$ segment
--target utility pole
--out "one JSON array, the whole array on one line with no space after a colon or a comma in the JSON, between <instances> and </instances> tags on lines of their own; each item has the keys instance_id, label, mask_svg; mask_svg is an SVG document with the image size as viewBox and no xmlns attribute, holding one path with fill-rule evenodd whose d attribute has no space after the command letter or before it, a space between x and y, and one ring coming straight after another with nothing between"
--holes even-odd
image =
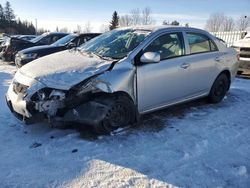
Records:
<instances>
[{"instance_id":1,"label":"utility pole","mask_svg":"<svg viewBox=\"0 0 250 188\"><path fill-rule=\"evenodd\" d=\"M36 33L37 36L37 17L35 20Z\"/></svg>"}]
</instances>

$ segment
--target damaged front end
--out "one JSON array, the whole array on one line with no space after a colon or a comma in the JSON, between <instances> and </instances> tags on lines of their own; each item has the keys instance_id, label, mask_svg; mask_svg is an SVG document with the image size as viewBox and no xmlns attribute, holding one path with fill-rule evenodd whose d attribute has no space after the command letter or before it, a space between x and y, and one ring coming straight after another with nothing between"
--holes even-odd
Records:
<instances>
[{"instance_id":1,"label":"damaged front end","mask_svg":"<svg viewBox=\"0 0 250 188\"><path fill-rule=\"evenodd\" d=\"M135 102L135 67L127 61L125 62L117 62L108 68L97 73L70 87L70 83L66 83L68 88L63 89L62 84L56 85L49 81L45 86L44 82L29 78L19 71L15 77L27 85L27 86L14 81L10 87L6 96L7 98L7 102L12 112L17 115L20 119L24 120L28 125L36 122L47 121L52 124L63 124L68 122L72 122L89 125L97 125L103 120L113 104L112 96L117 93L124 93ZM74 72L75 77L78 75L82 75L83 73ZM44 78L42 81L49 80L49 78ZM60 78L61 77L54 74L53 76ZM68 73L61 73L66 75ZM68 81L70 80L68 76Z\"/></svg>"},{"instance_id":2,"label":"damaged front end","mask_svg":"<svg viewBox=\"0 0 250 188\"><path fill-rule=\"evenodd\" d=\"M105 115L108 110L108 106L99 100L94 100L102 95L106 95L102 91L95 87L99 84L95 79L91 78L73 87L69 90L61 90L46 88L41 89L34 94L32 96L27 104L27 109L31 115L31 120L34 117L42 117L50 123L54 123L63 122L61 123L69 122L73 122L90 125L97 124L103 119ZM38 121L41 121L41 118L37 118Z\"/></svg>"}]
</instances>

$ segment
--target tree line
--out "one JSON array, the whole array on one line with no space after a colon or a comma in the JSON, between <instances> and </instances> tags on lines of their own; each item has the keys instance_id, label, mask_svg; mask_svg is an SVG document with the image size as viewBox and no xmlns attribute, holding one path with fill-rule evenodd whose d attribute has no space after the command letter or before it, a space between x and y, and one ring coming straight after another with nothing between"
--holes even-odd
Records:
<instances>
[{"instance_id":1,"label":"tree line","mask_svg":"<svg viewBox=\"0 0 250 188\"><path fill-rule=\"evenodd\" d=\"M112 14L112 19L110 22L109 26L109 30L112 30L118 27L125 27L139 25L152 25L156 23L152 16L152 12L150 8L149 7L145 7L145 8L141 10L142 9L136 8L137 9L132 9L129 14L127 14L119 16L117 11L114 11L113 16ZM169 21L165 20L161 23L164 25L179 25L181 24L177 21L175 20L173 21ZM187 22L185 25L185 26L189 26Z\"/></svg>"},{"instance_id":2,"label":"tree line","mask_svg":"<svg viewBox=\"0 0 250 188\"><path fill-rule=\"evenodd\" d=\"M212 13L206 22L206 24L205 29L212 32L227 31L231 31L236 30L243 31L250 27L250 15L244 15L240 16L237 20L233 19L233 17L224 15L223 13Z\"/></svg>"},{"instance_id":3,"label":"tree line","mask_svg":"<svg viewBox=\"0 0 250 188\"><path fill-rule=\"evenodd\" d=\"M7 1L3 7L0 3L0 33L15 34L36 34L36 30L32 22L25 21L21 21L19 18L17 19L11 6L10 2Z\"/></svg>"}]
</instances>

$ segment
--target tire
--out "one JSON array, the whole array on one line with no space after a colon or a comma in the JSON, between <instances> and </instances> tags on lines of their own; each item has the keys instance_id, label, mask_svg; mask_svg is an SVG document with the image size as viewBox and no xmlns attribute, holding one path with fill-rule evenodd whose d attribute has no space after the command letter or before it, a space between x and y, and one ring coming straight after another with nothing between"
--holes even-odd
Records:
<instances>
[{"instance_id":1,"label":"tire","mask_svg":"<svg viewBox=\"0 0 250 188\"><path fill-rule=\"evenodd\" d=\"M108 101L110 101L108 105L109 109L101 123L96 126L95 127L95 131L99 134L108 134L115 130L119 128L125 127L134 123L136 118L136 112L134 104L132 100L125 96L116 96L108 99Z\"/></svg>"},{"instance_id":2,"label":"tire","mask_svg":"<svg viewBox=\"0 0 250 188\"><path fill-rule=\"evenodd\" d=\"M222 101L226 94L228 90L230 85L228 77L224 74L222 74L218 76L214 82L209 94L208 99L210 103L220 103L218 102Z\"/></svg>"}]
</instances>

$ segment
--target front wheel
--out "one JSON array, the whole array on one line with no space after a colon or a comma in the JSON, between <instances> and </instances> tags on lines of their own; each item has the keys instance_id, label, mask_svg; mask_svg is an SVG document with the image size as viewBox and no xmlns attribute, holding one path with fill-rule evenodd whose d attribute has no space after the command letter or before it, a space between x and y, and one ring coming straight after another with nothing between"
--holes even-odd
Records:
<instances>
[{"instance_id":1,"label":"front wheel","mask_svg":"<svg viewBox=\"0 0 250 188\"><path fill-rule=\"evenodd\" d=\"M219 75L213 84L213 85L210 91L208 98L209 102L213 103L217 103L221 101L225 96L228 90L230 84L229 81L228 77L224 74L220 74L222 75Z\"/></svg>"},{"instance_id":2,"label":"front wheel","mask_svg":"<svg viewBox=\"0 0 250 188\"><path fill-rule=\"evenodd\" d=\"M96 126L95 127L96 132L102 134L106 134L111 132L119 128L125 127L134 123L136 118L136 112L134 104L132 100L125 96L114 96L109 99L110 103L108 104L109 108L108 112L106 114L104 119Z\"/></svg>"}]
</instances>

